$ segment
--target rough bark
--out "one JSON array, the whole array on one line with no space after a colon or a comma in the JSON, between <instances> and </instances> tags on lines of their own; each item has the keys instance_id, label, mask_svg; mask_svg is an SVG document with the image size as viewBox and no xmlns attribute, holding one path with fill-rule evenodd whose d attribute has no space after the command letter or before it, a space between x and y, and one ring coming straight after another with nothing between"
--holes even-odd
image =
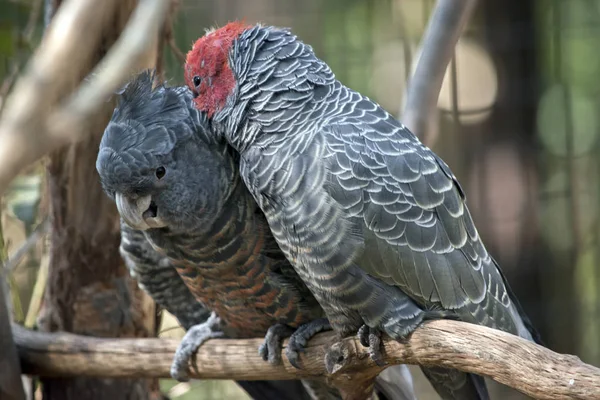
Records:
<instances>
[{"instance_id":1,"label":"rough bark","mask_svg":"<svg viewBox=\"0 0 600 400\"><path fill-rule=\"evenodd\" d=\"M100 139L114 107L114 102L107 102L87 125L84 140L50 154L47 172L51 209L51 234L49 275L40 327L48 331L63 331L98 337L147 337L155 335L155 307L150 298L142 292L128 275L118 252L120 237L117 210L101 190L95 168L95 163ZM127 379L119 380L83 377L49 378L42 380L43 397L49 399L146 399L158 395L158 382L152 379ZM122 0L112 13L104 11L100 43L83 74L69 79L77 85L103 57L122 31L137 3L133 0ZM144 67L155 67L158 49L155 45L152 51L145 55ZM65 94L74 89L75 85L64 85Z\"/></svg>"},{"instance_id":2,"label":"rough bark","mask_svg":"<svg viewBox=\"0 0 600 400\"><path fill-rule=\"evenodd\" d=\"M600 369L584 363L576 356L560 354L508 333L462 322L439 320L423 324L403 343L384 338L384 355L387 364L417 364L429 366L442 366L487 376L537 399L600 399ZM162 339L98 339L66 334L34 333L14 324L14 336L25 373L58 376L101 376L114 378L135 377L167 377L174 352L178 344L178 340ZM267 376L277 380L298 379L313 376L324 376L335 384L368 379L382 371L368 356L368 351L353 337L339 341L332 332L318 335L308 343L307 350L301 354L302 370L296 370L283 356L283 365L277 366L264 362L256 350L263 339L232 340L212 339L199 349L190 371L192 378L208 379L260 380Z\"/></svg>"}]
</instances>

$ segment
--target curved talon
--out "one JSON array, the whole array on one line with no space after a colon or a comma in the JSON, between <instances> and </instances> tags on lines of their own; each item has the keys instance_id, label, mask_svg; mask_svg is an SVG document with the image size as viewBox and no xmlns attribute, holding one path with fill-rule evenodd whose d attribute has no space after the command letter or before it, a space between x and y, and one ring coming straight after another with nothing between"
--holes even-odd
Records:
<instances>
[{"instance_id":1,"label":"curved talon","mask_svg":"<svg viewBox=\"0 0 600 400\"><path fill-rule=\"evenodd\" d=\"M190 328L186 333L177 349L171 366L170 373L173 378L181 382L189 381L188 365L198 348L206 341L213 338L220 338L224 336L223 332L217 330L220 324L220 320L214 312L204 323L196 325Z\"/></svg>"},{"instance_id":2,"label":"curved talon","mask_svg":"<svg viewBox=\"0 0 600 400\"><path fill-rule=\"evenodd\" d=\"M282 339L291 335L293 331L293 329L283 324L277 324L270 327L267 332L263 344L259 348L259 354L263 359L273 365L277 365L281 363Z\"/></svg>"},{"instance_id":3,"label":"curved talon","mask_svg":"<svg viewBox=\"0 0 600 400\"><path fill-rule=\"evenodd\" d=\"M305 335L310 339L310 337L306 333L308 329L308 325L301 325L297 330L292 333L288 342L287 348L296 348L298 352L304 351L304 347L306 346L307 342Z\"/></svg>"},{"instance_id":4,"label":"curved talon","mask_svg":"<svg viewBox=\"0 0 600 400\"><path fill-rule=\"evenodd\" d=\"M369 327L366 325L362 325L359 329L357 335L362 345L369 348L368 352L370 357L377 365L381 367L387 364L384 360L383 355L381 349L381 332L377 329Z\"/></svg>"},{"instance_id":5,"label":"curved talon","mask_svg":"<svg viewBox=\"0 0 600 400\"><path fill-rule=\"evenodd\" d=\"M265 338L265 342L259 346L258 351L260 357L265 361L269 360L268 359L269 351L268 346Z\"/></svg>"},{"instance_id":6,"label":"curved talon","mask_svg":"<svg viewBox=\"0 0 600 400\"><path fill-rule=\"evenodd\" d=\"M290 336L286 350L286 355L291 365L298 369L301 369L299 361L299 353L305 351L305 348L309 340L319 332L331 330L332 328L327 318L321 318L312 321L301 326Z\"/></svg>"},{"instance_id":7,"label":"curved talon","mask_svg":"<svg viewBox=\"0 0 600 400\"><path fill-rule=\"evenodd\" d=\"M359 340L363 347L369 347L369 342L368 338L369 334L369 330L370 328L366 325L362 325L359 329L357 333L357 336Z\"/></svg>"},{"instance_id":8,"label":"curved talon","mask_svg":"<svg viewBox=\"0 0 600 400\"><path fill-rule=\"evenodd\" d=\"M299 362L299 352L304 352L304 346L296 342L292 336L288 342L286 350L286 356L291 365L297 369L301 369Z\"/></svg>"}]
</instances>

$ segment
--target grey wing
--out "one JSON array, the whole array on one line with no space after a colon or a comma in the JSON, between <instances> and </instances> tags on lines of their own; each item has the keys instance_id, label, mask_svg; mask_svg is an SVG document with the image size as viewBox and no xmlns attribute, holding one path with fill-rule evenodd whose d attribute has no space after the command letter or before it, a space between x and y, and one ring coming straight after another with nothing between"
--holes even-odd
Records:
<instances>
[{"instance_id":1,"label":"grey wing","mask_svg":"<svg viewBox=\"0 0 600 400\"><path fill-rule=\"evenodd\" d=\"M211 313L198 302L168 259L154 250L141 231L134 230L121 221L121 237L120 252L131 274L138 282L141 288L151 296L155 302L176 317L181 325L187 330L194 325L203 323Z\"/></svg>"},{"instance_id":2,"label":"grey wing","mask_svg":"<svg viewBox=\"0 0 600 400\"><path fill-rule=\"evenodd\" d=\"M362 220L365 250L358 264L369 274L391 285L397 286L423 306L454 310L462 319L519 334L529 336L507 292L502 276L481 241L465 202L465 196L455 177L445 163L391 116L370 100L362 98L352 109L352 115L344 117L325 127L324 131L329 151L329 194L356 220Z\"/></svg>"},{"instance_id":3,"label":"grey wing","mask_svg":"<svg viewBox=\"0 0 600 400\"><path fill-rule=\"evenodd\" d=\"M395 365L387 368L378 375L375 384L375 388L379 393L383 394L383 398L387 399L402 400L416 400L417 398L414 390L413 379L409 369L406 365Z\"/></svg>"}]
</instances>

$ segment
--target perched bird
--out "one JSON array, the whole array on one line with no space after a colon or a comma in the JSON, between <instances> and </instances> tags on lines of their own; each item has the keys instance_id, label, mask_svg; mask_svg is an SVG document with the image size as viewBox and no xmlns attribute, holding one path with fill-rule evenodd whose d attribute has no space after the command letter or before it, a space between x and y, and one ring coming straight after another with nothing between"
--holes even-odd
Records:
<instances>
[{"instance_id":1,"label":"perched bird","mask_svg":"<svg viewBox=\"0 0 600 400\"><path fill-rule=\"evenodd\" d=\"M404 338L426 318L452 318L503 330L530 340L539 338L521 309L498 265L486 251L466 206L464 193L449 167L396 119L376 103L339 82L327 64L315 56L311 48L286 29L232 22L199 38L188 53L184 72L187 85L194 93L196 107L208 115L215 136L226 140L240 155L240 175L267 218L271 230L279 246L325 311L333 329L343 336L358 333L375 361L381 362L380 334L384 333L395 339ZM487 399L488 394L482 377L442 368L422 368L437 391L445 399ZM293 360L298 357L292 347L287 355Z\"/></svg>"},{"instance_id":2,"label":"perched bird","mask_svg":"<svg viewBox=\"0 0 600 400\"><path fill-rule=\"evenodd\" d=\"M198 302L184 282L174 266L168 258L156 251L145 237L143 231L133 229L121 220L121 239L120 252L131 274L138 282L140 286L154 299L157 304L175 316L181 325L186 331L196 326L201 326L211 317L211 312L205 308ZM292 400L307 400L312 399L300 381L236 381L236 383L246 391L251 398L263 400L277 399Z\"/></svg>"},{"instance_id":3,"label":"perched bird","mask_svg":"<svg viewBox=\"0 0 600 400\"><path fill-rule=\"evenodd\" d=\"M264 216L240 179L237 159L228 145L209 134L206 116L193 108L192 93L185 87L152 87L153 79L151 72L143 72L127 85L102 139L96 165L104 191L115 201L123 222L121 251L140 282L156 301L176 316L187 330L173 362L172 375L179 380L187 380L187 366L192 353L206 340L215 337L246 338L267 336L260 351L265 359L275 363L280 362L281 340L301 325L324 316L324 312L280 250L270 232ZM338 391L319 380L274 382L237 382L256 399L339 399ZM377 391L381 399L413 399L412 384L406 370L398 369L391 389L389 376Z\"/></svg>"}]
</instances>

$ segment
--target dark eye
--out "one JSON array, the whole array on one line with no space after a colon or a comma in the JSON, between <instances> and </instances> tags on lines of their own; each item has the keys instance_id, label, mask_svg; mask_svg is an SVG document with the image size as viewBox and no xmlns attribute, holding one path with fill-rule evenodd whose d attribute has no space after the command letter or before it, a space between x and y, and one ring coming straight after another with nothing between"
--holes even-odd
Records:
<instances>
[{"instance_id":1,"label":"dark eye","mask_svg":"<svg viewBox=\"0 0 600 400\"><path fill-rule=\"evenodd\" d=\"M201 78L198 76L194 76L193 79L194 86L197 87L201 84Z\"/></svg>"},{"instance_id":2,"label":"dark eye","mask_svg":"<svg viewBox=\"0 0 600 400\"><path fill-rule=\"evenodd\" d=\"M158 179L162 179L166 173L166 169L163 167L161 166L156 169L155 174Z\"/></svg>"}]
</instances>

